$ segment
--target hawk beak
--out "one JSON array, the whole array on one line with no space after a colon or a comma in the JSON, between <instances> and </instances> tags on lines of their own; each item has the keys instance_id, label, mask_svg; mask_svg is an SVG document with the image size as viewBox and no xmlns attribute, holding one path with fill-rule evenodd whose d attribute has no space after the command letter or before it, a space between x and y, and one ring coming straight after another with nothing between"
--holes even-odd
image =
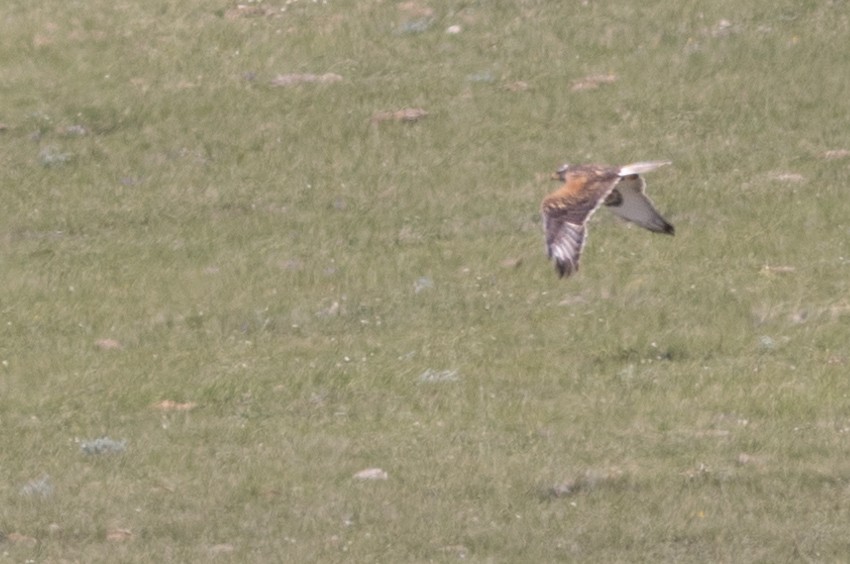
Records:
<instances>
[{"instance_id":1,"label":"hawk beak","mask_svg":"<svg viewBox=\"0 0 850 564\"><path fill-rule=\"evenodd\" d=\"M565 182L569 168L569 164L563 164L558 170L551 174L550 179Z\"/></svg>"}]
</instances>

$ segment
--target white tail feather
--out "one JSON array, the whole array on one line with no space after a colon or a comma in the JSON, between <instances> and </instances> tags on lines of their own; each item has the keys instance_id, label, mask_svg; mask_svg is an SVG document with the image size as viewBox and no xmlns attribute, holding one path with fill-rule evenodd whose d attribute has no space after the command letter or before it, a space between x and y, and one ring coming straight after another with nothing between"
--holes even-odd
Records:
<instances>
[{"instance_id":1,"label":"white tail feather","mask_svg":"<svg viewBox=\"0 0 850 564\"><path fill-rule=\"evenodd\" d=\"M620 168L619 176L626 176L634 174L640 174L652 171L666 165L672 164L672 161L649 161L645 162L641 162L625 165Z\"/></svg>"}]
</instances>

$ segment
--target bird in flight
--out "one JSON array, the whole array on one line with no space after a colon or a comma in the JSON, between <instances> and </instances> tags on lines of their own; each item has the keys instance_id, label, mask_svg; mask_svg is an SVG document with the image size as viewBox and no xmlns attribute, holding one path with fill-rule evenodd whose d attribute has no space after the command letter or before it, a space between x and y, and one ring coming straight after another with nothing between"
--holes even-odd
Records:
<instances>
[{"instance_id":1,"label":"bird in flight","mask_svg":"<svg viewBox=\"0 0 850 564\"><path fill-rule=\"evenodd\" d=\"M548 257L555 260L555 267L560 277L569 276L578 270L580 256L586 240L586 223L594 212L603 204L620 217L656 233L674 234L674 226L661 216L645 193L645 181L640 175L671 163L667 161L648 161L635 163L619 167L602 165L564 165L551 177L564 183L559 189L545 197L541 206Z\"/></svg>"}]
</instances>

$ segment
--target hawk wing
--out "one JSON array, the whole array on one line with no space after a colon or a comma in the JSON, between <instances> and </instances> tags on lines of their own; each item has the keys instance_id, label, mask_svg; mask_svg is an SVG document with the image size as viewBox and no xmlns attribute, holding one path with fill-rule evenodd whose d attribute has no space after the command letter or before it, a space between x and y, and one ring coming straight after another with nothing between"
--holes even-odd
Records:
<instances>
[{"instance_id":1,"label":"hawk wing","mask_svg":"<svg viewBox=\"0 0 850 564\"><path fill-rule=\"evenodd\" d=\"M580 255L586 240L586 223L595 210L599 207L618 182L617 168L586 166L577 168L566 173L564 186L543 199L541 213L544 221L545 239L548 256L555 261L556 269L561 277L569 276L578 270Z\"/></svg>"},{"instance_id":2,"label":"hawk wing","mask_svg":"<svg viewBox=\"0 0 850 564\"><path fill-rule=\"evenodd\" d=\"M635 172L622 177L605 203L612 212L624 219L651 231L673 235L675 231L673 225L666 221L655 208L652 202L645 193L645 180Z\"/></svg>"}]
</instances>

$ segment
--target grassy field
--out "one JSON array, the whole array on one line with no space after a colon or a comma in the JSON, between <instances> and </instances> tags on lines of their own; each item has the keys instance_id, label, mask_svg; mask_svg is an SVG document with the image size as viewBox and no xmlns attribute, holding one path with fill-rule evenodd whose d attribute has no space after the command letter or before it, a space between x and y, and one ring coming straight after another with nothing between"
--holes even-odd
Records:
<instances>
[{"instance_id":1,"label":"grassy field","mask_svg":"<svg viewBox=\"0 0 850 564\"><path fill-rule=\"evenodd\" d=\"M9 2L0 13L0 420L0 562L548 562L834 562L850 554L850 126L850 14L844 1L412 1L150 2ZM545 257L537 205L553 186L547 176L565 161L617 164L654 158L675 163L649 175L649 193L678 231L673 239L629 227L604 211L594 216L580 272L560 281ZM428 112L422 119L398 120L405 108ZM354 475L376 467L378 480Z\"/></svg>"}]
</instances>

